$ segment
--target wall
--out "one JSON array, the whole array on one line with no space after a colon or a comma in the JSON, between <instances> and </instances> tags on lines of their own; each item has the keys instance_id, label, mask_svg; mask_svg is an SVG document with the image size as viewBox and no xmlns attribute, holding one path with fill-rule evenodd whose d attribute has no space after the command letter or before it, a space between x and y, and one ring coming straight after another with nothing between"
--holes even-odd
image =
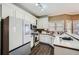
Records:
<instances>
[{"instance_id":1,"label":"wall","mask_svg":"<svg viewBox=\"0 0 79 59\"><path fill-rule=\"evenodd\" d=\"M65 20L70 19L68 20L72 19L68 16L70 15L63 14L63 15L51 16L49 16L49 21L54 20Z\"/></svg>"},{"instance_id":2,"label":"wall","mask_svg":"<svg viewBox=\"0 0 79 59\"><path fill-rule=\"evenodd\" d=\"M71 19L74 20L79 20L79 14L75 15L71 15Z\"/></svg>"},{"instance_id":3,"label":"wall","mask_svg":"<svg viewBox=\"0 0 79 59\"><path fill-rule=\"evenodd\" d=\"M73 28L72 26L73 30L72 33L78 35L79 35L79 14L75 15L71 15L72 22Z\"/></svg>"},{"instance_id":4,"label":"wall","mask_svg":"<svg viewBox=\"0 0 79 59\"><path fill-rule=\"evenodd\" d=\"M29 37L23 38L25 36L22 31L23 30L22 27L23 27L23 23L22 23L24 21L27 24L28 23L28 24L33 24L33 25L36 25L36 20L38 19L34 16L29 13L25 11L24 10L14 5L14 4L9 4L10 3L2 4L2 17L3 19L6 18L8 16L10 17L10 27L9 27L10 33L9 34L11 35L9 37L10 38L9 45L10 47L9 50L11 50L19 46L22 45L23 42L22 42L22 39L26 39L26 42L25 43L27 43L27 41L31 41L32 42L31 40L32 40L31 36L28 36ZM16 42L16 43L13 43L13 42ZM11 17L13 17L12 19ZM15 18L13 19L13 18ZM31 44L32 45L32 44Z\"/></svg>"},{"instance_id":5,"label":"wall","mask_svg":"<svg viewBox=\"0 0 79 59\"><path fill-rule=\"evenodd\" d=\"M49 23L53 24L54 21L58 21L60 23L62 22L59 20L64 20L65 24L64 23L65 29L65 31L68 33L73 33L74 28L73 30L72 28L74 27L72 26L74 22L77 22L78 24L79 18L79 14L75 15L70 15L62 14L64 15L53 16L49 16Z\"/></svg>"},{"instance_id":6,"label":"wall","mask_svg":"<svg viewBox=\"0 0 79 59\"><path fill-rule=\"evenodd\" d=\"M37 28L46 29L48 29L48 17L46 16L47 17L42 17L37 20Z\"/></svg>"},{"instance_id":7,"label":"wall","mask_svg":"<svg viewBox=\"0 0 79 59\"><path fill-rule=\"evenodd\" d=\"M64 31L64 20L60 19L62 20L60 20L56 19L58 20L53 20L49 21L49 29L53 31Z\"/></svg>"},{"instance_id":8,"label":"wall","mask_svg":"<svg viewBox=\"0 0 79 59\"><path fill-rule=\"evenodd\" d=\"M52 16L49 17L49 22L52 22L53 24L54 21L60 23L58 24L62 23L63 20L65 24L62 24L65 26L65 30L69 33L71 33L72 26L70 25L72 25L71 21L72 23L71 18L69 15L65 15L64 13L64 15Z\"/></svg>"},{"instance_id":9,"label":"wall","mask_svg":"<svg viewBox=\"0 0 79 59\"><path fill-rule=\"evenodd\" d=\"M8 54L13 55L26 55L31 54L30 43L28 43L28 44L21 47L15 50Z\"/></svg>"}]
</instances>

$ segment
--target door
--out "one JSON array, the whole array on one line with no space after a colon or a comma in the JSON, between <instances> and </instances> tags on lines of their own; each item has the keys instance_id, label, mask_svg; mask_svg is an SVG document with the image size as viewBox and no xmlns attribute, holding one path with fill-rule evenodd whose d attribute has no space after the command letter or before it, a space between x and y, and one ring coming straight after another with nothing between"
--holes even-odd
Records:
<instances>
[{"instance_id":1,"label":"door","mask_svg":"<svg viewBox=\"0 0 79 59\"><path fill-rule=\"evenodd\" d=\"M1 20L1 28L2 26L1 31L1 50L2 50L1 54L6 55L10 54L9 53L9 17L5 17L7 18Z\"/></svg>"}]
</instances>

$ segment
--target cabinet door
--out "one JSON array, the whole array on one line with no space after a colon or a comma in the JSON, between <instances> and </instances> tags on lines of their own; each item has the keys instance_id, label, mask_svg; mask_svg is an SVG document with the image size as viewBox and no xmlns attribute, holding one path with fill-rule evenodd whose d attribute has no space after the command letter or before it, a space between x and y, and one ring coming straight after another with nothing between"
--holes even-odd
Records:
<instances>
[{"instance_id":1,"label":"cabinet door","mask_svg":"<svg viewBox=\"0 0 79 59\"><path fill-rule=\"evenodd\" d=\"M20 11L16 9L15 12L15 17L20 19L24 19L24 14Z\"/></svg>"},{"instance_id":2,"label":"cabinet door","mask_svg":"<svg viewBox=\"0 0 79 59\"><path fill-rule=\"evenodd\" d=\"M43 24L42 20L38 19L37 22L37 28L43 28Z\"/></svg>"},{"instance_id":3,"label":"cabinet door","mask_svg":"<svg viewBox=\"0 0 79 59\"><path fill-rule=\"evenodd\" d=\"M40 35L40 41L48 44L51 44L51 37L48 35Z\"/></svg>"},{"instance_id":4,"label":"cabinet door","mask_svg":"<svg viewBox=\"0 0 79 59\"><path fill-rule=\"evenodd\" d=\"M45 40L43 39L45 39L43 35L40 35L40 39L39 37L40 41L40 42L44 42Z\"/></svg>"},{"instance_id":5,"label":"cabinet door","mask_svg":"<svg viewBox=\"0 0 79 59\"><path fill-rule=\"evenodd\" d=\"M9 51L15 48L17 48L17 47L22 45L22 19L14 18L15 17L10 17L9 22Z\"/></svg>"},{"instance_id":6,"label":"cabinet door","mask_svg":"<svg viewBox=\"0 0 79 59\"><path fill-rule=\"evenodd\" d=\"M11 5L7 4L2 4L2 17L5 18L8 16L15 16L15 11L13 7Z\"/></svg>"}]
</instances>

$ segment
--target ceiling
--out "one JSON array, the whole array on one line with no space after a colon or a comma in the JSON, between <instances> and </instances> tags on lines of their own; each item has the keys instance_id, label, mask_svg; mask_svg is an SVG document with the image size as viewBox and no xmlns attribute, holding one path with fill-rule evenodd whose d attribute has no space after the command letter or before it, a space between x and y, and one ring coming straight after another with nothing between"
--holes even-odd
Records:
<instances>
[{"instance_id":1,"label":"ceiling","mask_svg":"<svg viewBox=\"0 0 79 59\"><path fill-rule=\"evenodd\" d=\"M47 16L45 15L50 16L52 16L64 14L74 15L75 14L79 14L79 3L41 3L41 4L46 6L46 7L42 12L39 7L35 5L37 3L16 3L14 4L25 10L36 16Z\"/></svg>"}]
</instances>

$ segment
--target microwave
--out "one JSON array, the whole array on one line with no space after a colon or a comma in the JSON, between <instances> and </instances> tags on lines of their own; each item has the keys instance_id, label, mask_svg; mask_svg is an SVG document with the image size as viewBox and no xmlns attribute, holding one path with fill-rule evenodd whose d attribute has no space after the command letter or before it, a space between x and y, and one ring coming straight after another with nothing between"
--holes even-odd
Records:
<instances>
[{"instance_id":1,"label":"microwave","mask_svg":"<svg viewBox=\"0 0 79 59\"><path fill-rule=\"evenodd\" d=\"M37 27L38 26L34 25L31 24L30 26L32 30L35 29L37 29Z\"/></svg>"}]
</instances>

